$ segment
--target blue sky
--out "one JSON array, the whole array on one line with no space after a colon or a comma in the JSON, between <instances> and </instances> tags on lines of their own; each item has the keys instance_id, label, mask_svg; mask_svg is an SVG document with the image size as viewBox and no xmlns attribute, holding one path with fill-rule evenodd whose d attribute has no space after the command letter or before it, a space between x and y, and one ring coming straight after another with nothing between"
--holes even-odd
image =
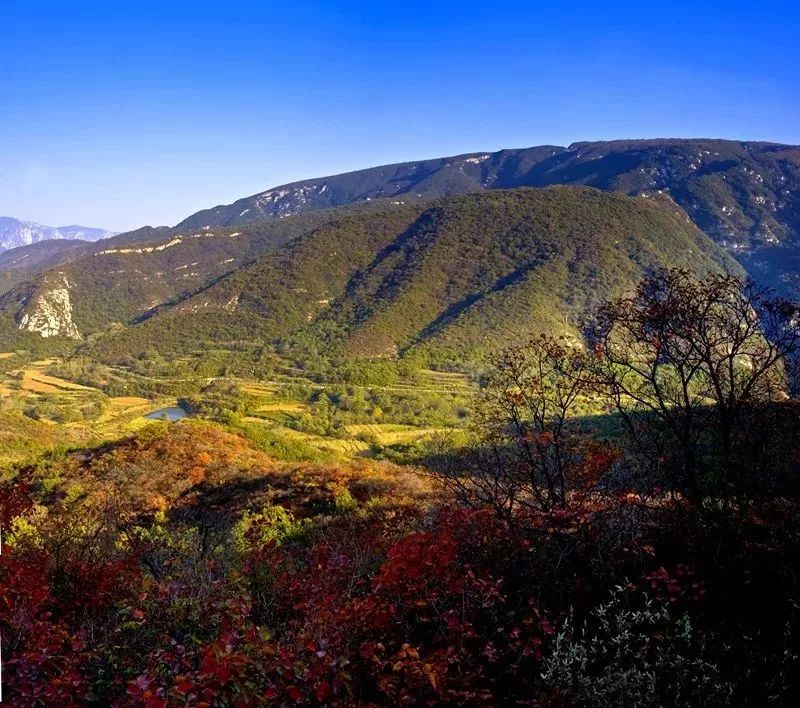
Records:
<instances>
[{"instance_id":1,"label":"blue sky","mask_svg":"<svg viewBox=\"0 0 800 708\"><path fill-rule=\"evenodd\" d=\"M121 230L148 224L173 224L194 211L245 196L280 183L391 162L510 147L627 137L720 137L800 143L800 59L796 48L800 14L794 3L502 2L247 2L3 0L0 55L0 213L56 225L78 223Z\"/></svg>"}]
</instances>

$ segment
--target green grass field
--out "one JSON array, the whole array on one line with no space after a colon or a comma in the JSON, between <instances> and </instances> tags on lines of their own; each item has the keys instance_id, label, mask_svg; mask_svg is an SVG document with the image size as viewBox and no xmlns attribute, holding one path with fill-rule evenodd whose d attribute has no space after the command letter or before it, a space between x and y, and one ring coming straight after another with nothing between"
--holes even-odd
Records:
<instances>
[{"instance_id":1,"label":"green grass field","mask_svg":"<svg viewBox=\"0 0 800 708\"><path fill-rule=\"evenodd\" d=\"M447 413L456 403L468 398L476 386L466 375L418 369L411 378L399 377L389 385L351 385L310 379L303 371L287 367L278 375L263 379L234 376L223 377L234 384L247 403L241 422L292 443L299 442L325 456L344 458L373 455L376 450L396 445L407 446L453 430L453 425L432 423L424 409L435 405ZM5 435L0 436L0 462L9 463L26 459L27 448L37 453L77 440L115 440L137 431L150 422L145 416L158 409L177 404L174 394L129 395L108 394L100 382L95 385L75 373L70 378L68 362L55 357L31 361L13 353L3 353L4 372L0 374L0 408L6 416ZM125 366L108 367L104 382L135 391L145 381L157 391L159 385L184 385L195 391L222 377L174 375L193 362L189 358L175 362L158 375L143 374ZM333 423L323 430L314 426L322 416L320 400L339 400L342 396L375 401L365 410L335 409L331 414ZM395 401L405 401L402 412L393 411ZM25 444L25 439L38 436L42 444ZM412 425L408 421L409 416L420 418Z\"/></svg>"}]
</instances>

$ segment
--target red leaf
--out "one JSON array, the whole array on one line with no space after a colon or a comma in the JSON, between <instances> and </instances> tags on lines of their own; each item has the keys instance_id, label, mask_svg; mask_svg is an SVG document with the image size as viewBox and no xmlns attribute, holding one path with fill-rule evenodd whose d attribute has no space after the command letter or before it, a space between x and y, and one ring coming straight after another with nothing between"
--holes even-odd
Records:
<instances>
[{"instance_id":1,"label":"red leaf","mask_svg":"<svg viewBox=\"0 0 800 708\"><path fill-rule=\"evenodd\" d=\"M300 690L297 686L291 685L286 688L286 692L289 697L296 702L302 701L302 694Z\"/></svg>"},{"instance_id":2,"label":"red leaf","mask_svg":"<svg viewBox=\"0 0 800 708\"><path fill-rule=\"evenodd\" d=\"M326 681L323 681L316 686L314 690L314 695L318 701L323 702L327 700L331 696L332 692L330 684Z\"/></svg>"}]
</instances>

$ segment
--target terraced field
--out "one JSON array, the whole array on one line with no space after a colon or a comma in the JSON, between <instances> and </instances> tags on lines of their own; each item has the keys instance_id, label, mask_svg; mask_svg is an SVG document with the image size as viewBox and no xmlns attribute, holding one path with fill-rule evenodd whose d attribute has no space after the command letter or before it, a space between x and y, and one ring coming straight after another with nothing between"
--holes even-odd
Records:
<instances>
[{"instance_id":1,"label":"terraced field","mask_svg":"<svg viewBox=\"0 0 800 708\"><path fill-rule=\"evenodd\" d=\"M344 438L340 439L324 436L320 436L305 432L299 431L281 426L281 427L273 429L289 439L293 439L301 441L324 453L330 453L337 456L348 457L363 455L369 450L370 446L366 443L360 440L349 438Z\"/></svg>"},{"instance_id":2,"label":"terraced field","mask_svg":"<svg viewBox=\"0 0 800 708\"><path fill-rule=\"evenodd\" d=\"M42 425L52 425L80 438L87 436L114 437L136 430L147 422L143 416L170 401L169 399L153 400L137 396L108 397L100 389L48 373L49 369L60 363L58 359L52 358L29 362L20 368L7 371L0 380L0 397L5 401L4 409L9 412L19 414Z\"/></svg>"},{"instance_id":3,"label":"terraced field","mask_svg":"<svg viewBox=\"0 0 800 708\"><path fill-rule=\"evenodd\" d=\"M353 424L345 427L349 435L356 436L370 436L383 445L391 445L399 443L406 443L418 441L423 438L428 438L440 434L447 434L455 429L446 427L436 428L430 427L426 428L394 424Z\"/></svg>"},{"instance_id":4,"label":"terraced field","mask_svg":"<svg viewBox=\"0 0 800 708\"><path fill-rule=\"evenodd\" d=\"M69 381L65 379L43 373L41 367L33 367L21 370L20 389L37 393L67 393L77 391L95 391L98 390Z\"/></svg>"},{"instance_id":5,"label":"terraced field","mask_svg":"<svg viewBox=\"0 0 800 708\"><path fill-rule=\"evenodd\" d=\"M377 394L381 401L410 400L420 395L431 401L441 400L445 409L452 401L468 397L475 385L465 375L427 370L413 372L413 377L395 379L383 386L313 381L303 371L284 368L283 373L268 380L236 377L223 377L236 385L247 401L242 423L262 430L271 438L298 442L325 455L342 458L371 455L390 446L411 446L454 429L448 425L433 425L421 419L418 424L394 417L390 405L388 413L375 411L369 414L337 413L335 428L320 429L315 422L320 414L318 401L330 396L333 401L344 392L374 401ZM178 376L181 367L192 372L192 360L170 362L161 376L128 366L107 367L101 377L88 376L75 364L52 358L25 362L24 354L0 353L6 371L0 374L0 399L3 411L15 414L26 426L37 425L44 430L61 430L67 438L116 439L151 423L145 416L158 409L176 405L176 394L107 395L104 391L110 382L114 390L170 390L162 385L188 385L194 392L221 378L198 375ZM65 436L51 435L42 439L61 440Z\"/></svg>"},{"instance_id":6,"label":"terraced field","mask_svg":"<svg viewBox=\"0 0 800 708\"><path fill-rule=\"evenodd\" d=\"M370 456L379 450L394 446L412 446L438 436L450 434L458 428L445 425L411 425L393 421L391 412L382 421L341 423L329 434L319 434L309 429L317 412L314 406L306 401L292 399L287 394L300 384L305 390L315 392L312 397L323 395L330 391L336 397L343 388L342 384L312 382L298 372L297 376L266 382L243 380L239 382L240 389L256 400L243 420L250 425L262 426L273 434L301 442L321 452L343 457ZM457 398L468 399L476 388L474 383L463 374L423 370L415 372L413 379L401 379L385 386L346 385L347 392L379 393L394 398L421 395L449 402Z\"/></svg>"}]
</instances>

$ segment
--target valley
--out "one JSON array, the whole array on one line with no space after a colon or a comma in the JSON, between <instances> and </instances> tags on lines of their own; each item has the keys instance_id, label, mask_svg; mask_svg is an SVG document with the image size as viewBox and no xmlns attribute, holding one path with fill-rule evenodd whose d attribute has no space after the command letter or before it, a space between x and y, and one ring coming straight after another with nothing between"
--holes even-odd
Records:
<instances>
[{"instance_id":1,"label":"valley","mask_svg":"<svg viewBox=\"0 0 800 708\"><path fill-rule=\"evenodd\" d=\"M622 141L471 155L374 169L282 187L189 217L175 227L145 228L92 243L43 241L0 254L0 611L5 676L19 705L112 705L153 708L187 705L650 705L762 705L797 688L794 664L800 655L796 545L800 527L799 465L800 310L781 296L796 292L796 150L788 146L710 141Z\"/></svg>"},{"instance_id":2,"label":"valley","mask_svg":"<svg viewBox=\"0 0 800 708\"><path fill-rule=\"evenodd\" d=\"M800 79L800 3L446 3L94 2L6 0L0 46L0 603L0 704L25 708L788 708L800 705Z\"/></svg>"},{"instance_id":3,"label":"valley","mask_svg":"<svg viewBox=\"0 0 800 708\"><path fill-rule=\"evenodd\" d=\"M133 434L173 407L185 415L181 402L222 381L231 386L223 407L195 413L229 425L249 439L292 459L341 459L411 455L430 437L450 434L466 425L468 403L476 384L465 375L428 371L389 375L390 383L380 383L381 375L371 384L367 375L360 384L328 382L323 384L286 364L274 363L267 380L223 373L238 359L236 351L216 353L225 363L214 371L204 356L187 357L173 367L162 363L159 367L98 366L54 357L29 362L10 352L0 359L3 371L0 381L0 415L8 428L25 429L24 418L53 429L52 450L75 441L109 442ZM3 448L0 465L20 464L44 451L38 443L27 450L23 447Z\"/></svg>"}]
</instances>

